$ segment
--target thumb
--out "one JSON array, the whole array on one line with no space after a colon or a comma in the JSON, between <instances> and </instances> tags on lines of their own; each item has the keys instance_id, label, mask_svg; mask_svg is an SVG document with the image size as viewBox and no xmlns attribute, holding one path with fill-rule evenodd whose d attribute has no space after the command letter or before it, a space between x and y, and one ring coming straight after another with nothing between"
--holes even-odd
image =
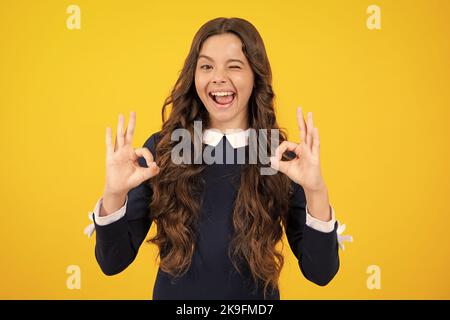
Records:
<instances>
[{"instance_id":1,"label":"thumb","mask_svg":"<svg viewBox=\"0 0 450 320\"><path fill-rule=\"evenodd\" d=\"M287 173L289 165L289 161L283 161L276 156L272 156L271 158L270 156L270 165L272 168L285 174Z\"/></svg>"},{"instance_id":2,"label":"thumb","mask_svg":"<svg viewBox=\"0 0 450 320\"><path fill-rule=\"evenodd\" d=\"M160 169L156 164L155 162L151 162L148 167L149 168L143 167L141 167L137 169L137 171L138 175L142 177L144 181L149 179L153 177L158 174L159 174L160 170Z\"/></svg>"}]
</instances>

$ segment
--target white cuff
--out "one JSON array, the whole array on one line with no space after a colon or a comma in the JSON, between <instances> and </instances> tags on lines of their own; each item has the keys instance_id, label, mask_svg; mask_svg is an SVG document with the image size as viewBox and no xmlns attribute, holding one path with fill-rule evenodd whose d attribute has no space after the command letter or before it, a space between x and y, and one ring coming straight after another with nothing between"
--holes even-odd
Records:
<instances>
[{"instance_id":1,"label":"white cuff","mask_svg":"<svg viewBox=\"0 0 450 320\"><path fill-rule=\"evenodd\" d=\"M101 217L99 214L101 206L103 202L103 198L99 199L96 204L93 212L88 212L88 216L91 221L93 221L93 214L95 217L95 221L97 225L104 226L112 223L120 219L125 215L126 211L126 207L128 199L128 196L126 196L125 204L119 209L113 213L106 216ZM92 235L95 229L95 225L96 224L92 223L85 228L84 233L89 237Z\"/></svg>"},{"instance_id":2,"label":"white cuff","mask_svg":"<svg viewBox=\"0 0 450 320\"><path fill-rule=\"evenodd\" d=\"M99 199L96 205L94 210L95 220L96 224L102 226L110 224L118 220L124 216L125 215L128 196L126 196L125 204L119 209L113 213L109 214L106 216L101 217L99 214L100 212L100 208L103 202L103 198Z\"/></svg>"},{"instance_id":3,"label":"white cuff","mask_svg":"<svg viewBox=\"0 0 450 320\"><path fill-rule=\"evenodd\" d=\"M334 230L335 219L335 215L334 210L330 204L332 212L332 218L330 221L326 222L315 218L309 214L307 206L306 207L306 224L310 227L316 230L329 233ZM353 242L353 237L350 235L342 235L347 225L343 224L341 225L338 220L337 236L338 244L341 249L345 250L344 242Z\"/></svg>"},{"instance_id":4,"label":"white cuff","mask_svg":"<svg viewBox=\"0 0 450 320\"><path fill-rule=\"evenodd\" d=\"M334 210L331 205L330 205L332 217L330 221L326 222L318 219L310 215L308 210L308 206L306 204L306 225L316 230L327 233L332 232L334 229L335 221L335 215Z\"/></svg>"}]
</instances>

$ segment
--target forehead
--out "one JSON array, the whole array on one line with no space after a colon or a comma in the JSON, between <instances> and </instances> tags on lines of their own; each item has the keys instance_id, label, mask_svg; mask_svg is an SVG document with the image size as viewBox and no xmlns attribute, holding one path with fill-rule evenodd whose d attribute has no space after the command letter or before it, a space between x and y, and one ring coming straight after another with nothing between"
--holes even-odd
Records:
<instances>
[{"instance_id":1,"label":"forehead","mask_svg":"<svg viewBox=\"0 0 450 320\"><path fill-rule=\"evenodd\" d=\"M231 58L245 58L245 57L242 51L242 43L239 37L234 34L230 33L223 34L211 36L205 40L203 44L201 49L200 54L207 55L215 60L219 60Z\"/></svg>"}]
</instances>

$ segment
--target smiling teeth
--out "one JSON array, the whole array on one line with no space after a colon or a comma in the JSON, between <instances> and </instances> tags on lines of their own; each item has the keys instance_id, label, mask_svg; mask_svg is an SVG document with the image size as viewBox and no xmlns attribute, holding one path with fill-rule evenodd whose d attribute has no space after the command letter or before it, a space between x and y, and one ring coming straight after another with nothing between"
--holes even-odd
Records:
<instances>
[{"instance_id":1,"label":"smiling teeth","mask_svg":"<svg viewBox=\"0 0 450 320\"><path fill-rule=\"evenodd\" d=\"M225 96L232 95L235 93L233 92L212 92L211 95L218 96Z\"/></svg>"}]
</instances>

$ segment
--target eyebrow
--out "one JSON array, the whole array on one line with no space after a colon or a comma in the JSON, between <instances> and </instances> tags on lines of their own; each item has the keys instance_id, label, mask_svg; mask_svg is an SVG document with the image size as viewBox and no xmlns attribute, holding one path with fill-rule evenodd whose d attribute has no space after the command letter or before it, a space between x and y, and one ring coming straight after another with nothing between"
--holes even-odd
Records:
<instances>
[{"instance_id":1,"label":"eyebrow","mask_svg":"<svg viewBox=\"0 0 450 320\"><path fill-rule=\"evenodd\" d=\"M228 58L227 62L238 62L244 65L244 62L239 59L233 58L229 59ZM199 55L198 59L202 58L202 57L207 59L211 61L215 61L210 57L202 54L203 55Z\"/></svg>"}]
</instances>

